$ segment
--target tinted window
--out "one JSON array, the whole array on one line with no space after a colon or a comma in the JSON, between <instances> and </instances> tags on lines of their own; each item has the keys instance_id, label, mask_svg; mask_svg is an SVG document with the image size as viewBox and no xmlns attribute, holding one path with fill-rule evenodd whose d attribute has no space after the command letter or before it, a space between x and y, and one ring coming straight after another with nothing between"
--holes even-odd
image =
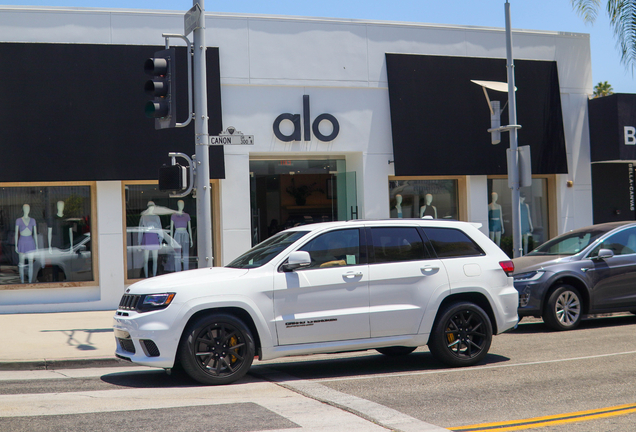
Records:
<instances>
[{"instance_id":1,"label":"tinted window","mask_svg":"<svg viewBox=\"0 0 636 432\"><path fill-rule=\"evenodd\" d=\"M599 243L590 254L589 257L597 256L600 249L608 249L613 251L614 255L624 255L636 253L636 228L630 228L614 234Z\"/></svg>"},{"instance_id":2,"label":"tinted window","mask_svg":"<svg viewBox=\"0 0 636 432\"><path fill-rule=\"evenodd\" d=\"M468 236L464 232L460 230L449 228L423 228L438 257L441 258L456 257L485 255L482 249Z\"/></svg>"},{"instance_id":3,"label":"tinted window","mask_svg":"<svg viewBox=\"0 0 636 432\"><path fill-rule=\"evenodd\" d=\"M371 228L375 259L375 263L381 263L420 260L430 258L416 227L387 227L385 228Z\"/></svg>"},{"instance_id":4,"label":"tinted window","mask_svg":"<svg viewBox=\"0 0 636 432\"><path fill-rule=\"evenodd\" d=\"M310 266L303 269L322 268L340 266L358 265L360 262L360 240L359 229L348 229L332 231L320 235L310 241L298 250L310 252L311 262Z\"/></svg>"}]
</instances>

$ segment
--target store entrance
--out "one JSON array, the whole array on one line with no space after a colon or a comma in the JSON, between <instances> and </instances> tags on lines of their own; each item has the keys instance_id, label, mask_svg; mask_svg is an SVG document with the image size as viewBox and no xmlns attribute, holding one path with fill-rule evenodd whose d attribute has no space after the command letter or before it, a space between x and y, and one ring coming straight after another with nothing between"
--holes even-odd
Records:
<instances>
[{"instance_id":1,"label":"store entrance","mask_svg":"<svg viewBox=\"0 0 636 432\"><path fill-rule=\"evenodd\" d=\"M252 217L252 246L285 229L299 225L322 222L354 219L358 218L355 172L345 172L345 160L251 160L250 165L250 197Z\"/></svg>"}]
</instances>

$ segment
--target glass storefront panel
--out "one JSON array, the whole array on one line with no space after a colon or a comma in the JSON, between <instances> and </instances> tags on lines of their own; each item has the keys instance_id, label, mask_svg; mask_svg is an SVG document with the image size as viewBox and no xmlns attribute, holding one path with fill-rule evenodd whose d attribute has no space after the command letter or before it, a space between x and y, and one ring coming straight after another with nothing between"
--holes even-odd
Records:
<instances>
[{"instance_id":1,"label":"glass storefront panel","mask_svg":"<svg viewBox=\"0 0 636 432\"><path fill-rule=\"evenodd\" d=\"M458 200L458 181L450 179L437 179L433 180L389 180L390 204L390 218L413 218L430 217L436 219L459 219Z\"/></svg>"},{"instance_id":2,"label":"glass storefront panel","mask_svg":"<svg viewBox=\"0 0 636 432\"><path fill-rule=\"evenodd\" d=\"M4 187L0 188L0 285L90 281L94 281L91 234L92 216L91 185L62 186L34 186Z\"/></svg>"},{"instance_id":3,"label":"glass storefront panel","mask_svg":"<svg viewBox=\"0 0 636 432\"><path fill-rule=\"evenodd\" d=\"M145 278L163 274L197 268L196 201L191 195L181 198L171 198L168 192L159 191L157 184L126 184L124 188L125 199L127 280Z\"/></svg>"},{"instance_id":4,"label":"glass storefront panel","mask_svg":"<svg viewBox=\"0 0 636 432\"><path fill-rule=\"evenodd\" d=\"M357 218L357 206L355 188L355 173L346 173L345 160L250 160L251 182L250 186L252 221L252 245L255 245L280 231L294 226L312 223L352 219Z\"/></svg>"},{"instance_id":5,"label":"glass storefront panel","mask_svg":"<svg viewBox=\"0 0 636 432\"><path fill-rule=\"evenodd\" d=\"M548 181L544 178L534 178L530 187L520 188L520 208L522 243L524 255L549 239L548 196ZM508 186L508 181L505 177L500 179L488 179L488 190L489 202L488 206L489 228L489 234L491 239L502 248L502 250L512 257L512 219L511 190Z\"/></svg>"}]
</instances>

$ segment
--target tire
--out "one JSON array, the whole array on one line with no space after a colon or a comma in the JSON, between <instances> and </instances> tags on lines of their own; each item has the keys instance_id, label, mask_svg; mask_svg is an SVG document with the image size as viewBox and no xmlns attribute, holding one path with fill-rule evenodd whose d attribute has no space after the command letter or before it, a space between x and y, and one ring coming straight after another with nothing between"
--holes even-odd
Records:
<instances>
[{"instance_id":1,"label":"tire","mask_svg":"<svg viewBox=\"0 0 636 432\"><path fill-rule=\"evenodd\" d=\"M392 347L377 348L376 350L380 353L387 356L404 356L409 354L413 352L417 347L394 346Z\"/></svg>"},{"instance_id":2,"label":"tire","mask_svg":"<svg viewBox=\"0 0 636 432\"><path fill-rule=\"evenodd\" d=\"M428 344L431 354L439 361L449 366L456 367L472 366L482 361L488 353L492 340L492 326L489 318L483 309L471 302L462 302L449 305L438 316L433 327Z\"/></svg>"},{"instance_id":3,"label":"tire","mask_svg":"<svg viewBox=\"0 0 636 432\"><path fill-rule=\"evenodd\" d=\"M575 329L580 323L583 311L581 297L577 289L569 285L561 285L551 293L546 303L543 315L543 319L546 325L555 330L562 331Z\"/></svg>"},{"instance_id":4,"label":"tire","mask_svg":"<svg viewBox=\"0 0 636 432\"><path fill-rule=\"evenodd\" d=\"M245 324L234 316L222 314L215 314L201 317L189 324L186 328L179 345L178 356L183 369L190 377L199 382L208 385L220 385L232 383L241 378L246 374L252 364L255 352L255 347L251 333Z\"/></svg>"}]
</instances>

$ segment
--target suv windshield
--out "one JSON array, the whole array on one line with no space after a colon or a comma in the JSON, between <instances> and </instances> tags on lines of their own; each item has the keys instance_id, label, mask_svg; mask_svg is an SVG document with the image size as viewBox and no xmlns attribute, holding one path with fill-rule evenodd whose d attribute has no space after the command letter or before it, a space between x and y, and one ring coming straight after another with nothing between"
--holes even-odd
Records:
<instances>
[{"instance_id":1,"label":"suv windshield","mask_svg":"<svg viewBox=\"0 0 636 432\"><path fill-rule=\"evenodd\" d=\"M259 267L267 263L290 245L308 233L308 231L294 231L290 232L282 232L260 243L237 258L225 267L236 268L241 268L246 269Z\"/></svg>"},{"instance_id":2,"label":"suv windshield","mask_svg":"<svg viewBox=\"0 0 636 432\"><path fill-rule=\"evenodd\" d=\"M572 232L555 238L545 243L531 252L526 255L575 255L587 247L602 235L606 233L606 230L590 230L588 231L582 231Z\"/></svg>"}]
</instances>

